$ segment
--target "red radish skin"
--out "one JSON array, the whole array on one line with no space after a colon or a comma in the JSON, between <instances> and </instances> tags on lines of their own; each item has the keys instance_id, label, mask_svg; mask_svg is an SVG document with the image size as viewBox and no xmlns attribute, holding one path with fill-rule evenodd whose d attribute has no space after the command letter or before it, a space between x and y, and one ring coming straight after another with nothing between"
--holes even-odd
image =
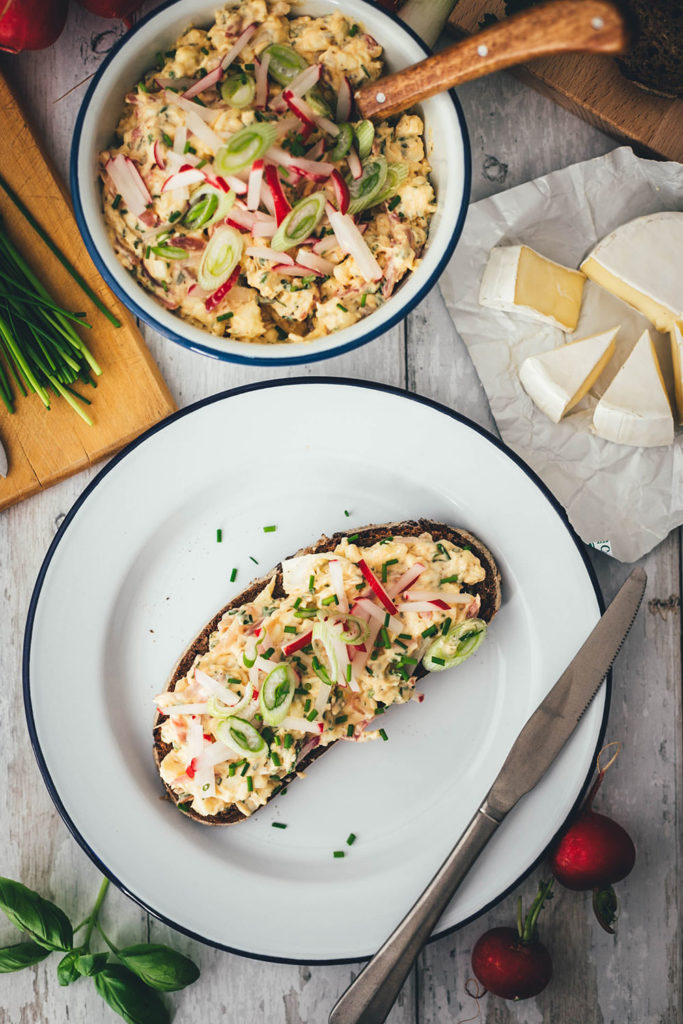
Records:
<instances>
[{"instance_id":1,"label":"red radish skin","mask_svg":"<svg viewBox=\"0 0 683 1024\"><path fill-rule=\"evenodd\" d=\"M626 877L634 866L636 855L635 847L629 835L618 823L603 815L587 810L567 830L554 850L550 861L553 874L562 885L571 890L581 891L605 887Z\"/></svg>"},{"instance_id":2,"label":"red radish skin","mask_svg":"<svg viewBox=\"0 0 683 1024\"><path fill-rule=\"evenodd\" d=\"M526 943L521 940L516 928L508 927L498 927L488 931L477 940L472 952L472 966L475 976L488 991L504 999L519 1000L529 998L538 994L546 987L552 976L552 962L546 947L538 940Z\"/></svg>"},{"instance_id":3,"label":"red radish skin","mask_svg":"<svg viewBox=\"0 0 683 1024\"><path fill-rule=\"evenodd\" d=\"M0 0L0 50L16 53L26 50L38 50L48 47L55 42L63 30L67 16L68 0Z\"/></svg>"}]
</instances>

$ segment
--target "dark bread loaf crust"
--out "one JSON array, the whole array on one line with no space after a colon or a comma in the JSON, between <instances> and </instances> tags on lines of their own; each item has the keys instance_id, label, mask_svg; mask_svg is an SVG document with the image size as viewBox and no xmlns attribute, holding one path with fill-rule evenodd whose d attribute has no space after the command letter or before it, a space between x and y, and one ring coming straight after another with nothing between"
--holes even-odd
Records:
<instances>
[{"instance_id":1,"label":"dark bread loaf crust","mask_svg":"<svg viewBox=\"0 0 683 1024\"><path fill-rule=\"evenodd\" d=\"M426 519L367 526L359 529L335 533L331 537L323 536L311 546L301 549L290 557L333 550L344 537L358 533L358 546L369 547L388 536L417 536L428 532L436 541L447 540L461 547L469 546L485 570L487 576L481 583L463 586L463 591L480 597L481 604L479 617L489 623L500 607L501 599L500 576L497 566L489 550L469 532ZM280 562L270 573L254 581L216 614L195 638L180 658L166 686L166 690L173 690L177 682L188 674L197 656L207 652L211 635L227 612L253 600L275 574L276 580L273 592L274 597L286 596L282 584L282 566ZM214 825L225 825L237 823L247 818L234 806L216 815L204 816L189 808L183 812L189 817L203 824ZM336 744L332 743L327 746L314 748L298 763L296 771L284 778L281 785L272 793L270 800L293 780L299 772L304 771L320 756ZM157 713L154 723L154 757L158 768L172 747L161 740L158 727L166 716ZM167 784L163 783L168 795L173 802L178 804L178 797ZM428 674L421 664L416 667L415 675L420 679Z\"/></svg>"},{"instance_id":2,"label":"dark bread loaf crust","mask_svg":"<svg viewBox=\"0 0 683 1024\"><path fill-rule=\"evenodd\" d=\"M661 96L673 98L683 97L683 0L627 0L625 7L632 17L634 24L633 40L629 47L628 52L617 59L617 64L624 75L642 88Z\"/></svg>"}]
</instances>

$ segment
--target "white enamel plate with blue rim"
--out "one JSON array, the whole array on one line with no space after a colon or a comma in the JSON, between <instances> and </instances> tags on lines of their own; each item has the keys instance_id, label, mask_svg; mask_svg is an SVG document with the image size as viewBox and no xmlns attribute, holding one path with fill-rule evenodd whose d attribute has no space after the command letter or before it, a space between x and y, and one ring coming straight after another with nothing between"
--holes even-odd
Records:
<instances>
[{"instance_id":1,"label":"white enamel plate with blue rim","mask_svg":"<svg viewBox=\"0 0 683 1024\"><path fill-rule=\"evenodd\" d=\"M102 869L142 905L180 930L220 947L264 958L316 962L360 959L373 953L411 905L458 838L492 782L522 725L572 658L600 615L600 599L583 551L556 504L530 471L489 435L444 408L395 390L348 381L311 379L265 383L219 395L169 418L108 464L75 504L50 549L35 587L24 644L24 692L32 742L51 795L76 839ZM325 532L422 516L467 528L489 546L502 570L503 604L479 652L456 669L429 676L419 684L426 700L393 709L383 720L389 742L339 743L271 804L240 825L215 829L194 823L164 799L152 755L153 696L162 689L181 651L212 616L252 579ZM539 786L519 803L481 856L439 923L435 935L457 926L495 902L535 863L563 823L586 784L606 715L608 688L603 686L572 738Z\"/></svg>"}]
</instances>

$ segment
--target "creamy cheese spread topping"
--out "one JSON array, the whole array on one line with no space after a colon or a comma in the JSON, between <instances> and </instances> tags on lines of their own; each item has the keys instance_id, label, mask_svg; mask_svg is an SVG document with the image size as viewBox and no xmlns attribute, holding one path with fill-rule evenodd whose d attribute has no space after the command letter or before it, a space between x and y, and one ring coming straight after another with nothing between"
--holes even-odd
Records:
<instances>
[{"instance_id":1,"label":"creamy cheese spread topping","mask_svg":"<svg viewBox=\"0 0 683 1024\"><path fill-rule=\"evenodd\" d=\"M292 5L284 0L247 0L238 7L219 10L211 29L189 28L130 92L117 131L117 144L100 153L104 217L118 260L169 310L214 334L246 342L310 341L347 327L376 310L389 298L399 281L418 266L435 206L420 117L410 114L376 126L354 118L351 90L382 75L382 47L361 25L340 12L318 18L290 16Z\"/></svg>"},{"instance_id":2,"label":"creamy cheese spread topping","mask_svg":"<svg viewBox=\"0 0 683 1024\"><path fill-rule=\"evenodd\" d=\"M430 670L446 666L433 649L457 632L461 641L484 632L485 626L477 617L481 600L468 589L485 580L485 570L472 550L424 533L416 537L389 536L368 547L359 547L351 534L330 552L304 555L283 562L282 587L277 591L275 574L253 600L225 613L211 637L208 650L196 658L190 671L172 689L155 698L162 714L161 739L171 747L160 765L161 776L184 803L202 815L215 815L234 805L246 816L265 803L309 751L340 739L363 741L381 736L377 718L387 706L415 699L415 670L430 649Z\"/></svg>"}]
</instances>

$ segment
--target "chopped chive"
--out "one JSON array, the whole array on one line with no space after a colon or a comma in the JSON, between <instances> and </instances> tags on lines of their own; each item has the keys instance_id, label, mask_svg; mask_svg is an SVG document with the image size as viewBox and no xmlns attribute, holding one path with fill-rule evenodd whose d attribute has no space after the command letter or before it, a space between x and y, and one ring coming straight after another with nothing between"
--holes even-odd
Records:
<instances>
[{"instance_id":1,"label":"chopped chive","mask_svg":"<svg viewBox=\"0 0 683 1024\"><path fill-rule=\"evenodd\" d=\"M290 749L292 745L293 739L290 733L286 733L284 739L284 745L285 749Z\"/></svg>"},{"instance_id":2,"label":"chopped chive","mask_svg":"<svg viewBox=\"0 0 683 1024\"><path fill-rule=\"evenodd\" d=\"M313 592L314 588L314 576L312 573L309 578L309 584L308 588L309 592Z\"/></svg>"},{"instance_id":3,"label":"chopped chive","mask_svg":"<svg viewBox=\"0 0 683 1024\"><path fill-rule=\"evenodd\" d=\"M294 604L293 608L298 609L301 603L301 597L297 597L294 603Z\"/></svg>"},{"instance_id":4,"label":"chopped chive","mask_svg":"<svg viewBox=\"0 0 683 1024\"><path fill-rule=\"evenodd\" d=\"M233 776L235 775L236 767L235 763L231 763L229 766L228 772L229 776Z\"/></svg>"},{"instance_id":5,"label":"chopped chive","mask_svg":"<svg viewBox=\"0 0 683 1024\"><path fill-rule=\"evenodd\" d=\"M347 845L352 846L355 841L357 837L354 833L350 833L346 841Z\"/></svg>"},{"instance_id":6,"label":"chopped chive","mask_svg":"<svg viewBox=\"0 0 683 1024\"><path fill-rule=\"evenodd\" d=\"M386 627L381 627L380 633L384 647L387 648L389 647L391 643L388 632Z\"/></svg>"},{"instance_id":7,"label":"chopped chive","mask_svg":"<svg viewBox=\"0 0 683 1024\"><path fill-rule=\"evenodd\" d=\"M332 594L322 600L322 605L327 606L333 603L339 604L338 599L336 594Z\"/></svg>"},{"instance_id":8,"label":"chopped chive","mask_svg":"<svg viewBox=\"0 0 683 1024\"><path fill-rule=\"evenodd\" d=\"M442 635L446 635L450 628L452 620L449 616L442 625L441 629Z\"/></svg>"},{"instance_id":9,"label":"chopped chive","mask_svg":"<svg viewBox=\"0 0 683 1024\"><path fill-rule=\"evenodd\" d=\"M353 724L349 724L347 727L347 737L349 737L353 736L355 730Z\"/></svg>"},{"instance_id":10,"label":"chopped chive","mask_svg":"<svg viewBox=\"0 0 683 1024\"><path fill-rule=\"evenodd\" d=\"M395 641L396 645L400 647L404 650L407 650L408 648L406 644L402 641L397 639Z\"/></svg>"},{"instance_id":11,"label":"chopped chive","mask_svg":"<svg viewBox=\"0 0 683 1024\"><path fill-rule=\"evenodd\" d=\"M390 619L390 615L387 611L384 618L384 624L383 622L384 627L388 627Z\"/></svg>"},{"instance_id":12,"label":"chopped chive","mask_svg":"<svg viewBox=\"0 0 683 1024\"><path fill-rule=\"evenodd\" d=\"M263 526L263 531L264 533L268 533L275 532L278 526L274 525Z\"/></svg>"},{"instance_id":13,"label":"chopped chive","mask_svg":"<svg viewBox=\"0 0 683 1024\"><path fill-rule=\"evenodd\" d=\"M342 858L346 855L344 851L334 851L333 853L333 857L336 858Z\"/></svg>"},{"instance_id":14,"label":"chopped chive","mask_svg":"<svg viewBox=\"0 0 683 1024\"><path fill-rule=\"evenodd\" d=\"M316 719L318 715L318 711L314 708L306 715L307 720L311 722L315 720Z\"/></svg>"},{"instance_id":15,"label":"chopped chive","mask_svg":"<svg viewBox=\"0 0 683 1024\"><path fill-rule=\"evenodd\" d=\"M375 710L375 716L385 713L386 708L377 706Z\"/></svg>"},{"instance_id":16,"label":"chopped chive","mask_svg":"<svg viewBox=\"0 0 683 1024\"><path fill-rule=\"evenodd\" d=\"M222 542L222 531L219 527L216 532L216 540L218 543Z\"/></svg>"},{"instance_id":17,"label":"chopped chive","mask_svg":"<svg viewBox=\"0 0 683 1024\"><path fill-rule=\"evenodd\" d=\"M421 633L423 638L427 638L435 635L438 631L437 626L433 625Z\"/></svg>"},{"instance_id":18,"label":"chopped chive","mask_svg":"<svg viewBox=\"0 0 683 1024\"><path fill-rule=\"evenodd\" d=\"M335 718L335 724L341 724L347 721L349 716L345 715L340 715Z\"/></svg>"},{"instance_id":19,"label":"chopped chive","mask_svg":"<svg viewBox=\"0 0 683 1024\"><path fill-rule=\"evenodd\" d=\"M351 680L352 671L352 667L349 663L346 668L346 680L349 681Z\"/></svg>"},{"instance_id":20,"label":"chopped chive","mask_svg":"<svg viewBox=\"0 0 683 1024\"><path fill-rule=\"evenodd\" d=\"M249 763L245 760L244 765L244 766L241 772L241 776L245 776L249 768Z\"/></svg>"},{"instance_id":21,"label":"chopped chive","mask_svg":"<svg viewBox=\"0 0 683 1024\"><path fill-rule=\"evenodd\" d=\"M408 640L412 639L411 634L399 634L400 639Z\"/></svg>"},{"instance_id":22,"label":"chopped chive","mask_svg":"<svg viewBox=\"0 0 683 1024\"><path fill-rule=\"evenodd\" d=\"M285 633L296 634L297 630L295 626L286 626L285 625L284 630Z\"/></svg>"},{"instance_id":23,"label":"chopped chive","mask_svg":"<svg viewBox=\"0 0 683 1024\"><path fill-rule=\"evenodd\" d=\"M279 767L281 764L281 759L279 755L276 751L272 750L270 756L273 763L274 764Z\"/></svg>"},{"instance_id":24,"label":"chopped chive","mask_svg":"<svg viewBox=\"0 0 683 1024\"><path fill-rule=\"evenodd\" d=\"M273 822L272 825L273 828L283 829L287 829L287 824L279 822Z\"/></svg>"},{"instance_id":25,"label":"chopped chive","mask_svg":"<svg viewBox=\"0 0 683 1024\"><path fill-rule=\"evenodd\" d=\"M355 533L347 537L348 544L349 543L353 543L359 539L359 533Z\"/></svg>"},{"instance_id":26,"label":"chopped chive","mask_svg":"<svg viewBox=\"0 0 683 1024\"><path fill-rule=\"evenodd\" d=\"M354 23L350 28L348 32L348 35L352 37L356 35L358 33L359 29L359 25Z\"/></svg>"},{"instance_id":27,"label":"chopped chive","mask_svg":"<svg viewBox=\"0 0 683 1024\"><path fill-rule=\"evenodd\" d=\"M367 298L367 293L363 293L361 297L360 304L361 308L365 307Z\"/></svg>"},{"instance_id":28,"label":"chopped chive","mask_svg":"<svg viewBox=\"0 0 683 1024\"><path fill-rule=\"evenodd\" d=\"M122 198L121 195L117 193L112 203L112 207L113 209L117 209L120 203Z\"/></svg>"},{"instance_id":29,"label":"chopped chive","mask_svg":"<svg viewBox=\"0 0 683 1024\"><path fill-rule=\"evenodd\" d=\"M393 211L399 203L401 199L400 195L395 195L390 201L387 208L391 211Z\"/></svg>"},{"instance_id":30,"label":"chopped chive","mask_svg":"<svg viewBox=\"0 0 683 1024\"><path fill-rule=\"evenodd\" d=\"M417 664L417 659L411 657L401 656L401 664L404 665Z\"/></svg>"},{"instance_id":31,"label":"chopped chive","mask_svg":"<svg viewBox=\"0 0 683 1024\"><path fill-rule=\"evenodd\" d=\"M383 741L388 741L388 736L385 731L382 727L379 731L379 735L380 735Z\"/></svg>"},{"instance_id":32,"label":"chopped chive","mask_svg":"<svg viewBox=\"0 0 683 1024\"><path fill-rule=\"evenodd\" d=\"M435 656L432 656L432 659L433 663L440 665L445 665L445 659L439 658Z\"/></svg>"},{"instance_id":33,"label":"chopped chive","mask_svg":"<svg viewBox=\"0 0 683 1024\"><path fill-rule=\"evenodd\" d=\"M459 582L459 576L456 574L444 578L439 581L439 585L447 583L455 583Z\"/></svg>"},{"instance_id":34,"label":"chopped chive","mask_svg":"<svg viewBox=\"0 0 683 1024\"><path fill-rule=\"evenodd\" d=\"M237 568L233 568L231 572L230 578L230 582L234 582L236 578L237 574Z\"/></svg>"},{"instance_id":35,"label":"chopped chive","mask_svg":"<svg viewBox=\"0 0 683 1024\"><path fill-rule=\"evenodd\" d=\"M264 653L263 657L268 660L272 655L274 653L274 649L275 648L271 647Z\"/></svg>"},{"instance_id":36,"label":"chopped chive","mask_svg":"<svg viewBox=\"0 0 683 1024\"><path fill-rule=\"evenodd\" d=\"M253 792L253 776L249 775L246 780L248 793L249 792Z\"/></svg>"},{"instance_id":37,"label":"chopped chive","mask_svg":"<svg viewBox=\"0 0 683 1024\"><path fill-rule=\"evenodd\" d=\"M230 311L221 315L216 318L217 322L221 322L229 319L233 317L234 313Z\"/></svg>"},{"instance_id":38,"label":"chopped chive","mask_svg":"<svg viewBox=\"0 0 683 1024\"><path fill-rule=\"evenodd\" d=\"M348 510L344 510L344 515L349 518L350 514Z\"/></svg>"},{"instance_id":39,"label":"chopped chive","mask_svg":"<svg viewBox=\"0 0 683 1024\"><path fill-rule=\"evenodd\" d=\"M337 309L338 308L345 312L348 312L348 309L342 304L338 302L336 305L337 305Z\"/></svg>"},{"instance_id":40,"label":"chopped chive","mask_svg":"<svg viewBox=\"0 0 683 1024\"><path fill-rule=\"evenodd\" d=\"M311 707L311 700L310 698L305 701L304 706L304 713L308 713Z\"/></svg>"},{"instance_id":41,"label":"chopped chive","mask_svg":"<svg viewBox=\"0 0 683 1024\"><path fill-rule=\"evenodd\" d=\"M250 555L249 557L255 564L259 564L257 559Z\"/></svg>"}]
</instances>

